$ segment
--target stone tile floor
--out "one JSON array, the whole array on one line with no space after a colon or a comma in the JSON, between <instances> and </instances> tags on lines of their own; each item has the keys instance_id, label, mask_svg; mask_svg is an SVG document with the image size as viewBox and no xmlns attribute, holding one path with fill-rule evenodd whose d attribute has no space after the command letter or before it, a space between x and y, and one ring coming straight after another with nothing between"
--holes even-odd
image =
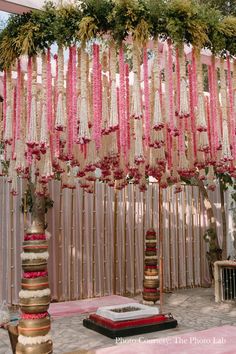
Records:
<instances>
[{"instance_id":1,"label":"stone tile floor","mask_svg":"<svg viewBox=\"0 0 236 354\"><path fill-rule=\"evenodd\" d=\"M178 328L163 331L150 333L142 335L145 339L159 338L174 335L179 335L190 332L226 325L236 325L236 303L226 303L216 304L214 301L214 289L210 288L196 288L194 289L179 290L173 293L164 294L164 300L163 313L171 312L178 322ZM99 334L83 327L82 321L87 315L80 315L67 318L57 319L52 322L52 332L54 344L54 354L60 354L68 352L80 353L79 350L88 350L115 345L116 341ZM11 352L7 331L0 329L0 354L10 354ZM131 337L137 339L140 335Z\"/></svg>"}]
</instances>

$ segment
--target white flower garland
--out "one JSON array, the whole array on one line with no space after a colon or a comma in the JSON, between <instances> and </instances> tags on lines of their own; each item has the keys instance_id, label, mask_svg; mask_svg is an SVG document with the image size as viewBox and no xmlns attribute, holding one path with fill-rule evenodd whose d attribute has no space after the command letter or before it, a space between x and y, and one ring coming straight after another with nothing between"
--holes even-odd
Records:
<instances>
[{"instance_id":1,"label":"white flower garland","mask_svg":"<svg viewBox=\"0 0 236 354\"><path fill-rule=\"evenodd\" d=\"M25 252L21 253L21 259L24 260L28 260L43 259L47 260L49 258L49 254L48 252L36 253L31 253L29 253Z\"/></svg>"},{"instance_id":2,"label":"white flower garland","mask_svg":"<svg viewBox=\"0 0 236 354\"><path fill-rule=\"evenodd\" d=\"M51 292L49 288L41 290L21 290L19 293L19 297L24 299L40 297L49 296L51 295Z\"/></svg>"},{"instance_id":3,"label":"white flower garland","mask_svg":"<svg viewBox=\"0 0 236 354\"><path fill-rule=\"evenodd\" d=\"M144 276L144 279L149 280L159 279L159 276L157 275L153 276Z\"/></svg>"},{"instance_id":4,"label":"white flower garland","mask_svg":"<svg viewBox=\"0 0 236 354\"><path fill-rule=\"evenodd\" d=\"M51 334L46 334L48 335L42 336L31 337L20 335L18 337L18 342L23 345L35 345L43 343L45 343L52 340L52 338Z\"/></svg>"}]
</instances>

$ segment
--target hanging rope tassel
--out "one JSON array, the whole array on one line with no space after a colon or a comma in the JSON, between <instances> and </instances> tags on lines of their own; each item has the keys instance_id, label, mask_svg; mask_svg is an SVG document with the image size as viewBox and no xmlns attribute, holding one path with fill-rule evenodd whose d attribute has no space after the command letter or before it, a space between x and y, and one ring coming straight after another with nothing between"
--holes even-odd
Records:
<instances>
[{"instance_id":1,"label":"hanging rope tassel","mask_svg":"<svg viewBox=\"0 0 236 354\"><path fill-rule=\"evenodd\" d=\"M180 90L181 93L180 98L180 106L179 117L181 118L188 117L190 113L189 112L189 100L188 96L187 83L185 78L183 78L181 79Z\"/></svg>"},{"instance_id":2,"label":"hanging rope tassel","mask_svg":"<svg viewBox=\"0 0 236 354\"><path fill-rule=\"evenodd\" d=\"M154 104L153 121L153 127L151 127L155 130L159 130L163 128L164 128L164 124L162 112L161 106L160 93L158 89L155 93Z\"/></svg>"},{"instance_id":3,"label":"hanging rope tassel","mask_svg":"<svg viewBox=\"0 0 236 354\"><path fill-rule=\"evenodd\" d=\"M140 119L135 119L134 123L135 125L135 152L134 156L135 160L136 163L140 163L144 162L143 144L142 137L142 120Z\"/></svg>"},{"instance_id":4,"label":"hanging rope tassel","mask_svg":"<svg viewBox=\"0 0 236 354\"><path fill-rule=\"evenodd\" d=\"M232 160L232 156L229 141L229 137L227 121L223 121L223 134L222 151L222 161L227 162Z\"/></svg>"}]
</instances>

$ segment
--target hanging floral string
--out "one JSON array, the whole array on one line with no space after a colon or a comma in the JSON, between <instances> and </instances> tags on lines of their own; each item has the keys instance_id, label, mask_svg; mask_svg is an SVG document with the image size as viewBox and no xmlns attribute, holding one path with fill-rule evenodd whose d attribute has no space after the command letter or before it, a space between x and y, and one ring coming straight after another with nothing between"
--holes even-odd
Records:
<instances>
[{"instance_id":1,"label":"hanging floral string","mask_svg":"<svg viewBox=\"0 0 236 354\"><path fill-rule=\"evenodd\" d=\"M204 92L202 58L197 47L188 56L187 73L184 48L178 47L175 52L170 40L164 43L155 39L152 45L143 46L138 42L125 44L117 49L113 40L98 45L89 43L79 48L72 46L69 50L69 59L66 79L64 75L64 51L62 47L58 47L58 56L54 58L56 62L56 77L52 71L50 51L41 55L42 61L42 84L40 78L40 58L32 57L28 60L28 70L27 77L23 74L21 62L17 62L17 77L15 81L10 69L5 73L4 84L4 130L3 134L4 146L4 159L16 161L9 168L9 180L12 184L12 193L16 193L16 182L17 174L35 181L38 196L48 193L47 183L56 175L61 176L63 187L75 188L77 177L80 181L79 185L87 192L91 194L96 176L95 169L101 170L101 181L118 190L125 187L128 174L134 183L139 185L140 191L145 191L147 175L155 177L164 189L170 182L176 184L175 192L181 192L180 177L190 178L199 172L199 179L207 180L209 189L214 187L213 172L217 172L234 174L235 146L235 126L236 84L235 71L232 79L231 72L235 70L236 64L231 65L229 57L221 61L219 79L217 75L215 57L208 58L208 72L209 94ZM132 58L125 57L125 48L132 49ZM215 165L207 175L207 171L211 165ZM141 65L141 53L143 53L143 66ZM143 67L143 81L141 81L141 71ZM151 61L147 58L152 50ZM224 72L227 65L227 80Z\"/></svg>"},{"instance_id":2,"label":"hanging floral string","mask_svg":"<svg viewBox=\"0 0 236 354\"><path fill-rule=\"evenodd\" d=\"M99 113L100 107L100 99L101 101L100 92L100 82L99 84L100 79L100 75L99 64L100 66L99 57L99 45L94 43L93 46L93 138L95 142L96 147L97 151L100 148L101 144L101 126L100 111Z\"/></svg>"},{"instance_id":3,"label":"hanging floral string","mask_svg":"<svg viewBox=\"0 0 236 354\"><path fill-rule=\"evenodd\" d=\"M175 121L174 108L174 103L173 92L174 94L173 85L173 70L172 49L172 45L170 40L168 40L167 64L166 66L165 75L165 79L167 83L168 95L168 100L166 100L166 103L168 108L167 112L169 113L167 118L169 122L171 135L176 136L180 135L179 134Z\"/></svg>"},{"instance_id":4,"label":"hanging floral string","mask_svg":"<svg viewBox=\"0 0 236 354\"><path fill-rule=\"evenodd\" d=\"M30 116L30 120L28 126L27 138L26 140L28 147L33 148L38 144L37 129L37 66L36 57L32 57L32 72L31 91L31 95Z\"/></svg>"},{"instance_id":5,"label":"hanging floral string","mask_svg":"<svg viewBox=\"0 0 236 354\"><path fill-rule=\"evenodd\" d=\"M127 151L127 128L125 104L126 97L125 96L125 72L124 55L123 48L121 45L119 53L119 79L120 83L119 96L119 121L120 141L120 147L123 154L126 155Z\"/></svg>"},{"instance_id":6,"label":"hanging floral string","mask_svg":"<svg viewBox=\"0 0 236 354\"><path fill-rule=\"evenodd\" d=\"M184 53L184 44L180 45L179 46L179 47L176 54L177 54L177 85L179 94L178 95L178 114L179 118L185 118L189 116L189 103L187 87L186 72L185 60Z\"/></svg>"},{"instance_id":7,"label":"hanging floral string","mask_svg":"<svg viewBox=\"0 0 236 354\"><path fill-rule=\"evenodd\" d=\"M42 54L42 93L41 112L41 118L40 139L40 147L42 152L45 153L47 148L49 145L49 128L48 124L47 107L47 56L44 54Z\"/></svg>"},{"instance_id":8,"label":"hanging floral string","mask_svg":"<svg viewBox=\"0 0 236 354\"><path fill-rule=\"evenodd\" d=\"M125 65L125 88L126 106L126 113L127 131L127 137L126 135L127 143L127 147L129 151L130 147L130 93L129 72L129 65L127 62Z\"/></svg>"},{"instance_id":9,"label":"hanging floral string","mask_svg":"<svg viewBox=\"0 0 236 354\"><path fill-rule=\"evenodd\" d=\"M118 119L117 102L117 98L116 79L116 49L114 41L112 41L110 45L110 84L111 90L110 94L111 98L110 107L110 119L109 126L111 131L117 130L118 126Z\"/></svg>"},{"instance_id":10,"label":"hanging floral string","mask_svg":"<svg viewBox=\"0 0 236 354\"><path fill-rule=\"evenodd\" d=\"M15 134L16 140L20 139L21 120L22 109L21 104L23 91L22 93L22 76L21 67L21 63L20 58L17 62L17 81L16 98L17 102L16 103L16 130Z\"/></svg>"},{"instance_id":11,"label":"hanging floral string","mask_svg":"<svg viewBox=\"0 0 236 354\"><path fill-rule=\"evenodd\" d=\"M58 66L58 74L57 87L57 91L56 110L55 129L58 131L63 131L65 130L66 122L66 114L64 98L64 51L62 47L58 47L58 56L57 60Z\"/></svg>"},{"instance_id":12,"label":"hanging floral string","mask_svg":"<svg viewBox=\"0 0 236 354\"><path fill-rule=\"evenodd\" d=\"M150 114L149 89L149 84L148 65L148 61L147 48L148 47L144 46L143 53L143 63L144 83L144 91L145 111L145 142L147 147L150 141Z\"/></svg>"},{"instance_id":13,"label":"hanging floral string","mask_svg":"<svg viewBox=\"0 0 236 354\"><path fill-rule=\"evenodd\" d=\"M87 54L84 47L82 47L81 50L81 95L80 116L80 121L78 139L78 143L80 144L84 144L88 143L91 139L90 133L88 125L88 109L87 105L88 99L87 101L88 96L87 87L87 73L86 75L87 70L86 66L87 60ZM99 94L99 98L101 97Z\"/></svg>"},{"instance_id":14,"label":"hanging floral string","mask_svg":"<svg viewBox=\"0 0 236 354\"><path fill-rule=\"evenodd\" d=\"M228 126L230 134L230 141L232 148L232 155L235 160L236 158L236 147L235 130L234 111L234 105L233 88L231 72L231 67L229 53L227 56L227 72L228 92L228 97L229 95L228 104L229 108L228 109L228 122L229 122Z\"/></svg>"},{"instance_id":15,"label":"hanging floral string","mask_svg":"<svg viewBox=\"0 0 236 354\"><path fill-rule=\"evenodd\" d=\"M224 61L223 58L220 62L220 82L221 86L220 90L221 98L222 118L223 124L223 129L222 150L222 160L225 162L230 161L232 158L229 141L229 137L227 115L227 92L226 79L224 65Z\"/></svg>"}]
</instances>

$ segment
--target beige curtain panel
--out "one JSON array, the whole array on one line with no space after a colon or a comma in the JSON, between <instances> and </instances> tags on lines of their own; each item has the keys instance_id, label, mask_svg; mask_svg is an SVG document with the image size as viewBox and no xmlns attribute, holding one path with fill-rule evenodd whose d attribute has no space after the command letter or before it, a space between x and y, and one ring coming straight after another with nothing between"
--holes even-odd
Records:
<instances>
[{"instance_id":1,"label":"beige curtain panel","mask_svg":"<svg viewBox=\"0 0 236 354\"><path fill-rule=\"evenodd\" d=\"M146 193L141 193L136 186L130 185L125 189L116 193L105 184L97 182L95 186L95 194L88 194L79 188L75 190L61 190L60 182L54 181L50 186L50 194L54 202L54 206L47 214L48 230L51 234L49 269L52 294L53 299L61 301L101 296L112 294L127 295L134 295L142 292L143 270L144 236L147 229L153 226L159 234L159 214L161 212L163 223L164 287L166 291L186 287L206 286L210 284L210 279L206 257L207 245L203 239L203 235L207 227L207 218L202 199L198 187L184 186L183 192L176 195L171 187L163 191L161 210L159 210L159 189L157 183L150 184ZM0 182L1 205L0 214L0 302L4 299L9 303L17 303L21 274L20 256L26 216L21 213L20 206L23 194L23 187L19 181L22 194L13 198L9 193L9 185L5 179L1 177ZM210 195L214 198L219 238L221 236L221 218L219 199L219 190Z\"/></svg>"}]
</instances>

